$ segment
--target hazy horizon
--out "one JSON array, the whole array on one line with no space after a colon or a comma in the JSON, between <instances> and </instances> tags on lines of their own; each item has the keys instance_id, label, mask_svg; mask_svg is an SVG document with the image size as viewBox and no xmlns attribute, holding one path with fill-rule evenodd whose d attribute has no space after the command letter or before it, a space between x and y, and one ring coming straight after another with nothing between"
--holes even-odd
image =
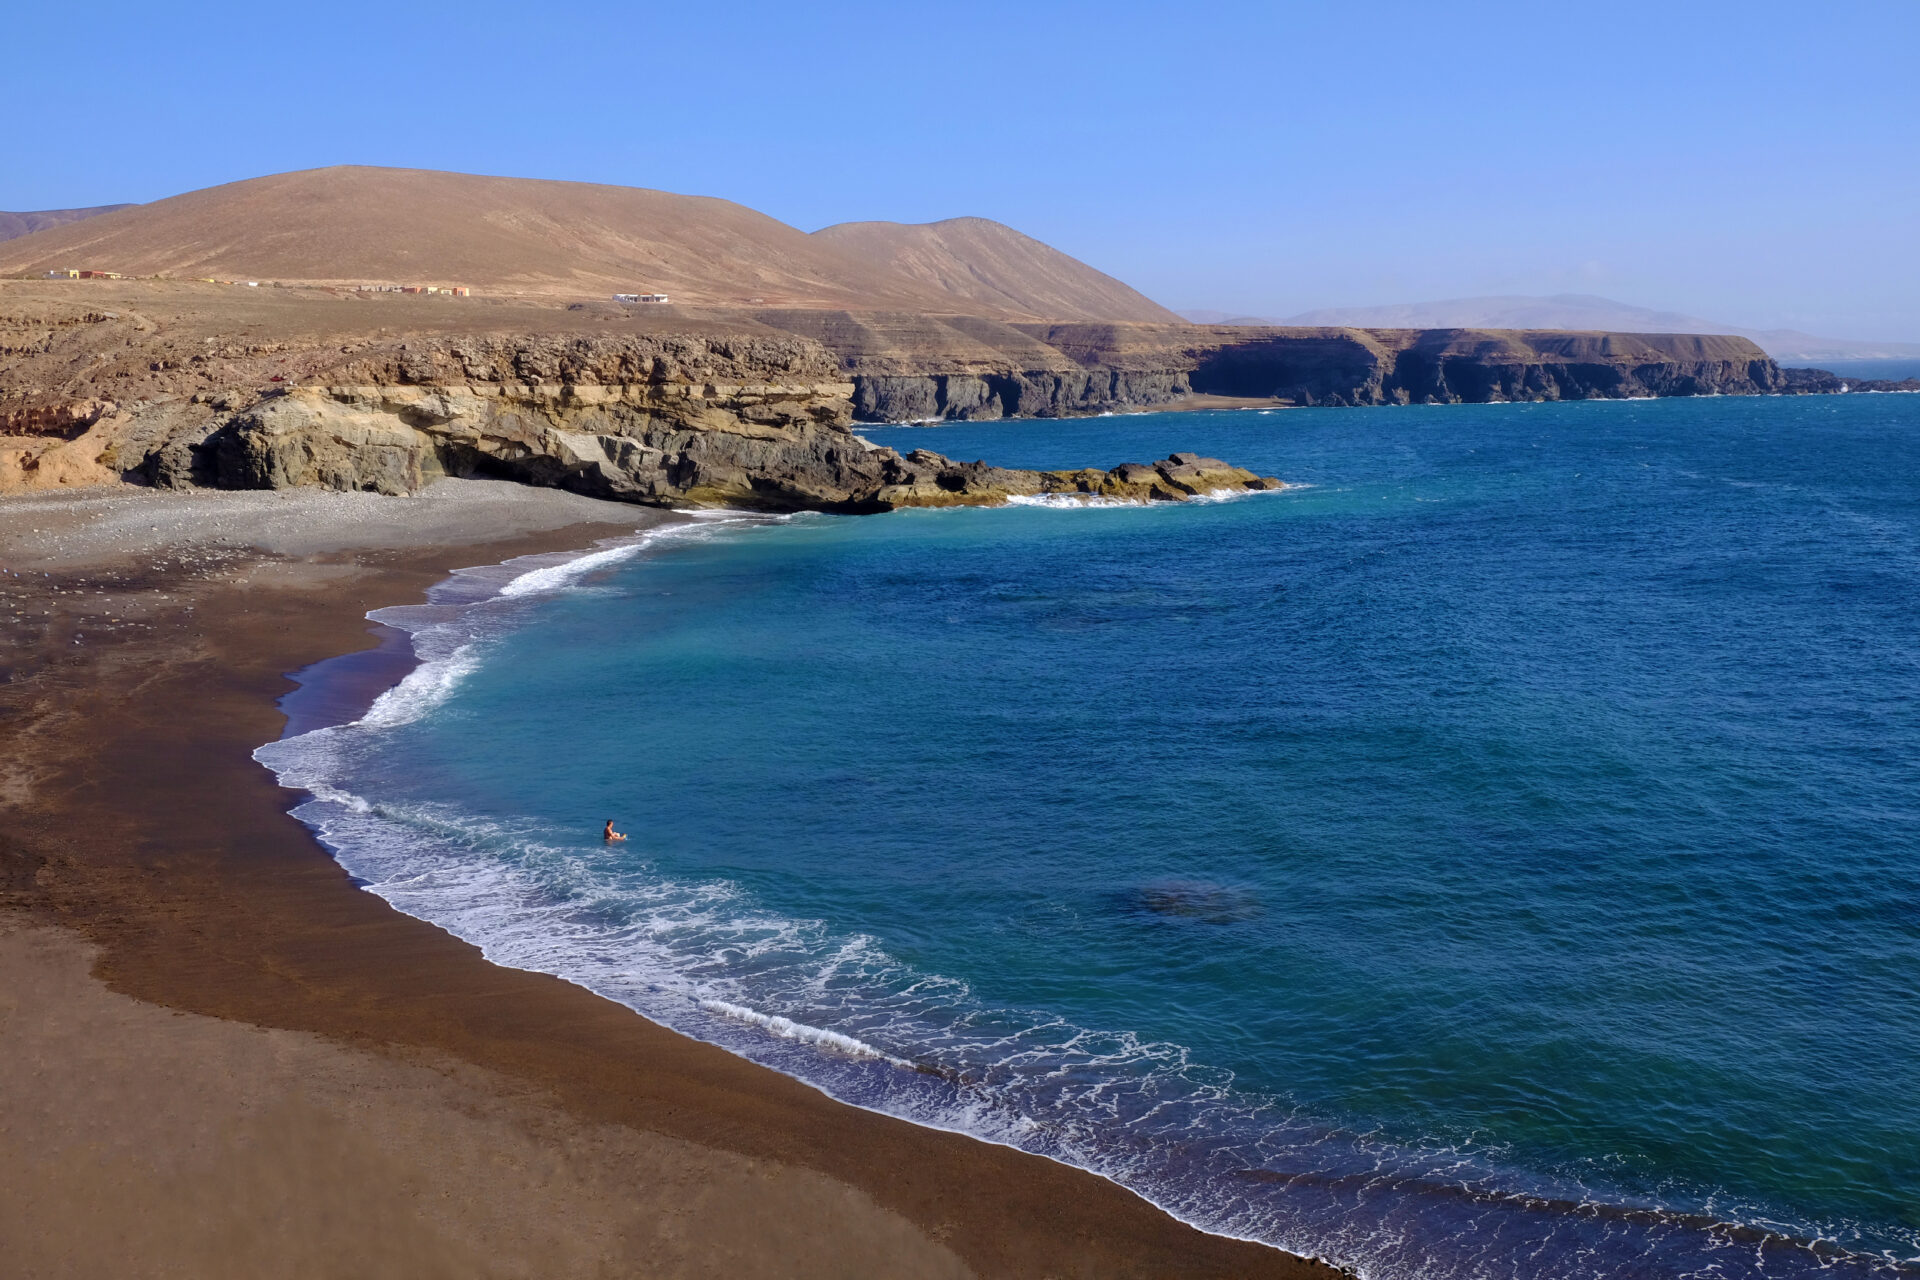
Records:
<instances>
[{"instance_id":1,"label":"hazy horizon","mask_svg":"<svg viewBox=\"0 0 1920 1280\"><path fill-rule=\"evenodd\" d=\"M15 97L43 111L0 144L0 209L31 211L154 199L257 175L344 162L646 186L733 199L808 231L840 221L994 217L1110 273L1169 307L1267 315L1493 295L1591 294L1749 327L1885 342L1920 341L1920 78L1910 74L1920 10L1903 4L1612 6L1599 26L1586 13L1486 3L1467 15L1393 3L1372 8L1364 25L1310 7L1220 4L1169 21L1147 5L948 5L936 13L854 3L804 11L757 5L694 12L589 2L538 26L491 0L461 7L337 5L326 24L218 3L158 12L113 2L82 13L43 6L16 15Z\"/></svg>"}]
</instances>

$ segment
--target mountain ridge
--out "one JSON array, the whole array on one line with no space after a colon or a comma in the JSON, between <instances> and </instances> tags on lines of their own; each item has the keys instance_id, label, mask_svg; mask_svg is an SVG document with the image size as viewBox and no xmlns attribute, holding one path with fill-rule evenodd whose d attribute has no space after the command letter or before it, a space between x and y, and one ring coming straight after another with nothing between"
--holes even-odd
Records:
<instances>
[{"instance_id":1,"label":"mountain ridge","mask_svg":"<svg viewBox=\"0 0 1920 1280\"><path fill-rule=\"evenodd\" d=\"M1016 230L980 218L933 224L844 224L812 235L733 201L633 187L363 166L335 166L240 180L45 228L0 243L0 274L33 275L66 268L108 270L141 277L236 279L345 285L379 283L465 285L484 292L572 296L663 292L676 304L703 306L885 307L934 313L967 311L1009 320L1178 319L1123 284Z\"/></svg>"},{"instance_id":2,"label":"mountain ridge","mask_svg":"<svg viewBox=\"0 0 1920 1280\"><path fill-rule=\"evenodd\" d=\"M129 202L99 206L49 210L14 212L0 211L0 243L41 231L134 207Z\"/></svg>"}]
</instances>

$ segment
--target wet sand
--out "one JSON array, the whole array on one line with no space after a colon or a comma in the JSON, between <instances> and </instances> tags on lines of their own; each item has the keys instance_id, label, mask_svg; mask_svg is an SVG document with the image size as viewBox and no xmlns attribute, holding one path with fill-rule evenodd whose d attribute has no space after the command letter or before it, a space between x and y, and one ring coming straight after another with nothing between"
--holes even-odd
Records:
<instances>
[{"instance_id":1,"label":"wet sand","mask_svg":"<svg viewBox=\"0 0 1920 1280\"><path fill-rule=\"evenodd\" d=\"M367 610L413 601L452 569L624 535L657 514L557 494L466 481L413 500L318 494L152 495L121 490L0 502L0 875L0 1049L12 1073L0 1106L0 1254L28 1276L181 1275L1333 1276L1331 1268L1189 1229L1112 1183L1037 1157L857 1110L549 976L491 966L475 949L357 889L287 810L295 802L249 754L280 731L287 670L377 643Z\"/></svg>"}]
</instances>

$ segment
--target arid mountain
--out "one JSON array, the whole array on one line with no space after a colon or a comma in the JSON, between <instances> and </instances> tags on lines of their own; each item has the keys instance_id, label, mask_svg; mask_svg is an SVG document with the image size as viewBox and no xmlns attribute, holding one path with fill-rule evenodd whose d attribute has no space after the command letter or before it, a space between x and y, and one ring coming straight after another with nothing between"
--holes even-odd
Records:
<instances>
[{"instance_id":1,"label":"arid mountain","mask_svg":"<svg viewBox=\"0 0 1920 1280\"><path fill-rule=\"evenodd\" d=\"M149 276L332 283L462 284L480 291L574 296L658 292L690 306L879 307L929 313L965 312L1015 320L1173 318L1127 287L1025 236L984 220L895 229L914 250L895 251L886 235L809 234L730 201L636 188L349 166L274 175L197 191L0 243L0 274L31 274L67 267Z\"/></svg>"},{"instance_id":2,"label":"arid mountain","mask_svg":"<svg viewBox=\"0 0 1920 1280\"><path fill-rule=\"evenodd\" d=\"M936 292L867 266L772 218L728 201L634 188L350 166L281 174L204 189L0 244L0 272L13 273L72 266L134 274L289 281L464 284L482 290L548 293L664 292L689 304L871 305L874 298L895 306L938 310L945 302Z\"/></svg>"},{"instance_id":3,"label":"arid mountain","mask_svg":"<svg viewBox=\"0 0 1920 1280\"><path fill-rule=\"evenodd\" d=\"M95 207L27 212L0 212L0 241L10 240L36 232L133 207L129 204L115 204Z\"/></svg>"},{"instance_id":4,"label":"arid mountain","mask_svg":"<svg viewBox=\"0 0 1920 1280\"><path fill-rule=\"evenodd\" d=\"M819 230L813 235L862 260L935 288L987 314L1022 314L1060 320L1177 322L1180 318L1120 281L1003 224L986 219L965 217L924 224L877 222L842 223Z\"/></svg>"},{"instance_id":5,"label":"arid mountain","mask_svg":"<svg viewBox=\"0 0 1920 1280\"><path fill-rule=\"evenodd\" d=\"M1655 310L1597 296L1568 294L1547 296L1489 296L1381 306L1325 308L1282 319L1232 315L1210 311L1188 311L1181 313L1194 323L1243 325L1348 326L1367 328L1415 328L1530 329L1634 333L1727 334L1750 338L1777 360L1793 364L1832 360L1910 359L1920 356L1920 344L1824 338L1793 330L1761 330L1725 324L1689 314Z\"/></svg>"}]
</instances>

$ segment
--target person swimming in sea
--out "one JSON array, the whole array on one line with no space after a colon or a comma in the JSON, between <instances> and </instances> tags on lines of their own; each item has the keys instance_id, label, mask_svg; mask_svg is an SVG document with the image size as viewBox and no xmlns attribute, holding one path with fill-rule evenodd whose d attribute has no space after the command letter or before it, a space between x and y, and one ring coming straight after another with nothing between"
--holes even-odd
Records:
<instances>
[{"instance_id":1,"label":"person swimming in sea","mask_svg":"<svg viewBox=\"0 0 1920 1280\"><path fill-rule=\"evenodd\" d=\"M607 819L605 825L603 836L604 841L609 843L623 841L627 839L626 835L615 831L613 819Z\"/></svg>"}]
</instances>

